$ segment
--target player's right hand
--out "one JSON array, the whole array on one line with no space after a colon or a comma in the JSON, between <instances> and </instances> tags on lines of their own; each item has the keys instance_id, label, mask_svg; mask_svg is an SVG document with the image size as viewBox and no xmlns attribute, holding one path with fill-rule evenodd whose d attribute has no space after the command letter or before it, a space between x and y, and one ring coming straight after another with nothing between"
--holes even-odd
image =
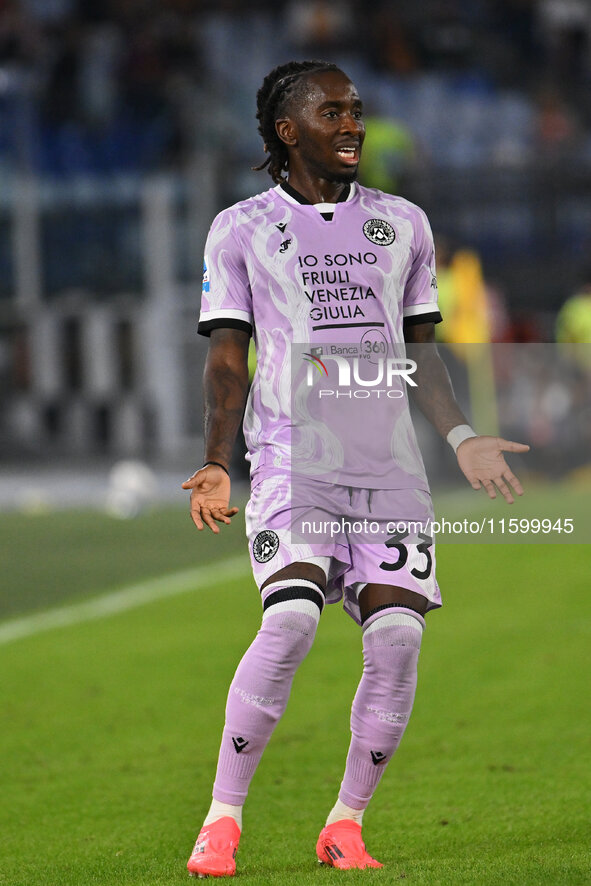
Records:
<instances>
[{"instance_id":1,"label":"player's right hand","mask_svg":"<svg viewBox=\"0 0 591 886\"><path fill-rule=\"evenodd\" d=\"M191 491L190 504L190 514L193 521L198 530L203 530L206 524L216 535L220 531L217 523L231 524L231 518L239 511L237 507L229 507L230 494L231 488L230 479L224 470L216 465L207 465L196 472L182 484L182 488Z\"/></svg>"}]
</instances>

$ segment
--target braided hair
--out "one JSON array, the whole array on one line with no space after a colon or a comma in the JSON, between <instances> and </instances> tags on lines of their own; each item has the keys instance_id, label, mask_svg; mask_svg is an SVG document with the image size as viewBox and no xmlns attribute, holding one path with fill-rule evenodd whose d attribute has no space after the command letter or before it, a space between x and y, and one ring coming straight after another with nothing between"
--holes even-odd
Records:
<instances>
[{"instance_id":1,"label":"braided hair","mask_svg":"<svg viewBox=\"0 0 591 886\"><path fill-rule=\"evenodd\" d=\"M265 152L269 155L263 163L252 169L259 171L267 167L269 174L276 183L283 181L283 173L288 168L288 155L287 148L276 132L275 123L286 111L287 104L298 92L301 88L304 75L320 72L341 70L334 63L315 60L298 62L292 61L274 68L265 78L261 87L257 93L257 110L258 130L263 139Z\"/></svg>"}]
</instances>

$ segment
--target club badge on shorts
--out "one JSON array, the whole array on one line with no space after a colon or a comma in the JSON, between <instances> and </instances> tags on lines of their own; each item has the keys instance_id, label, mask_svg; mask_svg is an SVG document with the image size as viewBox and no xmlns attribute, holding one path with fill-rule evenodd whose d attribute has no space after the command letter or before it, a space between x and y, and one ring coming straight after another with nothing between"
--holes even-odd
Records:
<instances>
[{"instance_id":1,"label":"club badge on shorts","mask_svg":"<svg viewBox=\"0 0 591 886\"><path fill-rule=\"evenodd\" d=\"M253 555L256 561L260 563L265 563L272 559L278 551L279 545L279 537L274 531L268 530L263 530L257 534L253 542Z\"/></svg>"},{"instance_id":2,"label":"club badge on shorts","mask_svg":"<svg viewBox=\"0 0 591 886\"><path fill-rule=\"evenodd\" d=\"M363 226L363 231L366 237L374 244L388 246L394 242L396 235L393 226L387 221L380 219L369 219Z\"/></svg>"}]
</instances>

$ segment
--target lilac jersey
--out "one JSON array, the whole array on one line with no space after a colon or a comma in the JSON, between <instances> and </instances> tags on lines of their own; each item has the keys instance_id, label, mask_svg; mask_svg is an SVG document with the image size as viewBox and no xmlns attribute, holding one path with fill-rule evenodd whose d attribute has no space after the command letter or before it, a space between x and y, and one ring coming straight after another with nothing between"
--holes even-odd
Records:
<instances>
[{"instance_id":1,"label":"lilac jersey","mask_svg":"<svg viewBox=\"0 0 591 886\"><path fill-rule=\"evenodd\" d=\"M258 361L244 417L244 430L253 479L292 469L292 447L303 423L294 416L294 388L311 383L311 364L326 375L322 382L328 409L318 418L318 405L307 403L304 413L317 421L324 420L323 445L307 444L310 457L301 472L345 485L369 488L429 488L410 419L405 389L399 400L387 399L384 387L382 404L393 424L386 436L369 433L366 419L376 412L374 380L387 382L386 364L390 355L404 356L403 324L439 320L432 233L424 211L405 199L353 184L340 203L311 205L288 186L278 186L226 209L215 218L207 240L199 332L207 336L214 327L234 327L253 333ZM362 368L353 365L348 377L361 386L356 393L335 388L346 374L343 359L360 361L369 356ZM366 399L346 400L362 393Z\"/></svg>"}]
</instances>

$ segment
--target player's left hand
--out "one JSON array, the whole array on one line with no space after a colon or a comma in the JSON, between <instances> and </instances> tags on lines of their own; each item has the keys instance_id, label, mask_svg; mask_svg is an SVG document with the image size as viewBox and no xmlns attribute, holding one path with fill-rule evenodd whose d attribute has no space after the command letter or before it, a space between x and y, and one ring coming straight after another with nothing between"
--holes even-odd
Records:
<instances>
[{"instance_id":1,"label":"player's left hand","mask_svg":"<svg viewBox=\"0 0 591 886\"><path fill-rule=\"evenodd\" d=\"M523 489L518 479L513 473L506 462L502 452L526 453L530 449L529 445L506 440L500 437L486 436L479 436L466 439L458 447L456 453L459 466L474 489L478 490L483 487L491 499L496 499L498 489L508 504L514 504L513 491L519 496L523 495Z\"/></svg>"},{"instance_id":2,"label":"player's left hand","mask_svg":"<svg viewBox=\"0 0 591 886\"><path fill-rule=\"evenodd\" d=\"M229 475L219 466L210 464L197 471L187 480L182 483L182 488L191 491L191 505L190 510L191 518L199 531L203 530L206 524L214 534L219 534L218 523L229 525L233 516L238 512L238 508L229 506L231 487Z\"/></svg>"}]
</instances>

